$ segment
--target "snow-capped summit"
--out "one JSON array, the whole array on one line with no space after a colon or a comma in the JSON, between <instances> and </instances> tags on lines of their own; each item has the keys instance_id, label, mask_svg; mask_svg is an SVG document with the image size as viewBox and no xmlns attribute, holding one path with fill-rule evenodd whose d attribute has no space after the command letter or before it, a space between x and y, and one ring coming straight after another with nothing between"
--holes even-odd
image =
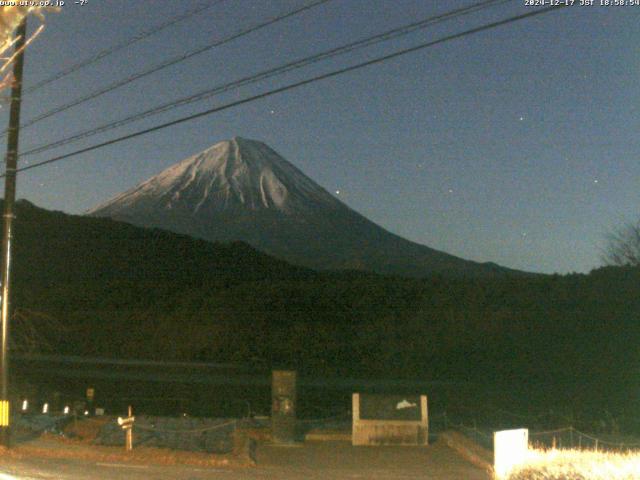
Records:
<instances>
[{"instance_id":1,"label":"snow-capped summit","mask_svg":"<svg viewBox=\"0 0 640 480\"><path fill-rule=\"evenodd\" d=\"M412 276L421 276L436 273L478 276L507 271L493 264L481 264L461 259L402 238L389 232L365 218L338 200L264 143L236 137L217 144L168 168L162 172L90 211L89 215L107 217L143 226L160 228L212 241L244 241L264 252L296 264L318 269L351 269Z\"/></svg>"},{"instance_id":2,"label":"snow-capped summit","mask_svg":"<svg viewBox=\"0 0 640 480\"><path fill-rule=\"evenodd\" d=\"M129 210L151 210L160 209L175 210L196 215L205 215L238 209L255 211L265 209L277 210L287 214L308 212L321 205L331 208L339 208L340 203L290 163L262 142L236 137L230 140L220 142L207 149L172 166L157 175L89 212L103 216L116 216Z\"/></svg>"}]
</instances>

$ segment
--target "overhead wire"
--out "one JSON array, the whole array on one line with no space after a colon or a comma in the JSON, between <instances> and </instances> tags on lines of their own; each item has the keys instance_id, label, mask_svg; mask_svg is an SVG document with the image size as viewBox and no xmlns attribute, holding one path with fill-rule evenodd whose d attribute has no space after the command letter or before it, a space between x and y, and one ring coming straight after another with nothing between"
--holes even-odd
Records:
<instances>
[{"instance_id":1,"label":"overhead wire","mask_svg":"<svg viewBox=\"0 0 640 480\"><path fill-rule=\"evenodd\" d=\"M93 64L109 56L168 28L205 11L227 0L211 0L180 15L174 17L148 30L144 30L129 38L104 49L92 56L78 62L30 86L25 88L22 97L32 93L47 85L52 83Z\"/></svg>"},{"instance_id":2,"label":"overhead wire","mask_svg":"<svg viewBox=\"0 0 640 480\"><path fill-rule=\"evenodd\" d=\"M544 14L549 12L566 8L564 5L553 5L486 24L457 33L378 57L330 72L299 81L239 100L222 105L197 113L99 143L17 169L18 172L34 169L115 144L180 124L217 113L231 108L288 91L323 80L331 78L422 50L450 41ZM1 179L6 175L0 175Z\"/></svg>"},{"instance_id":3,"label":"overhead wire","mask_svg":"<svg viewBox=\"0 0 640 480\"><path fill-rule=\"evenodd\" d=\"M32 155L75 142L161 113L207 99L233 89L251 84L298 69L341 55L404 36L432 25L511 1L512 0L486 0L468 6L430 17L337 47L329 49L307 57L286 63L282 65L201 91L196 93L108 123L79 132L59 140L46 144L37 146L22 153L20 157Z\"/></svg>"},{"instance_id":4,"label":"overhead wire","mask_svg":"<svg viewBox=\"0 0 640 480\"><path fill-rule=\"evenodd\" d=\"M169 67L187 60L212 49L223 45L266 27L274 24L328 2L333 0L315 0L315 1L267 20L251 27L239 31L233 34L180 55L166 60L149 68L112 83L102 88L43 113L20 125L21 129L27 128L43 120L86 102L97 98L128 84L148 76ZM6 128L1 135L7 134Z\"/></svg>"}]
</instances>

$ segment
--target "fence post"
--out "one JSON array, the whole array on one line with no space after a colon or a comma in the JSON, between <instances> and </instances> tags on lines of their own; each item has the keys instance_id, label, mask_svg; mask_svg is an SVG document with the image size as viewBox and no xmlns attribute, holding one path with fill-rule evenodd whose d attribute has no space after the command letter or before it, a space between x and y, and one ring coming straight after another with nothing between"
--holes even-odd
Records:
<instances>
[{"instance_id":1,"label":"fence post","mask_svg":"<svg viewBox=\"0 0 640 480\"><path fill-rule=\"evenodd\" d=\"M596 437L595 442L595 450L597 453L598 449L598 440Z\"/></svg>"},{"instance_id":2,"label":"fence post","mask_svg":"<svg viewBox=\"0 0 640 480\"><path fill-rule=\"evenodd\" d=\"M127 452L132 451L133 447L133 424L135 419L132 413L132 406L128 406L128 417L126 418L118 417L117 422L122 428L125 432L125 448Z\"/></svg>"},{"instance_id":3,"label":"fence post","mask_svg":"<svg viewBox=\"0 0 640 480\"><path fill-rule=\"evenodd\" d=\"M131 428L127 429L126 432L126 450L128 451L132 451L133 449L133 425L131 425ZM132 418L133 414L132 413L132 406L128 406L128 418Z\"/></svg>"}]
</instances>

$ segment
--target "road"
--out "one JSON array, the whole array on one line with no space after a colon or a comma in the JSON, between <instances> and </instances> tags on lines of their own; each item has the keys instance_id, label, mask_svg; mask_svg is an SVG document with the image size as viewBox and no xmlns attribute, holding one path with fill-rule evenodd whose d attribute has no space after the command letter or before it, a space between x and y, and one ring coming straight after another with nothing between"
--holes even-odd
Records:
<instances>
[{"instance_id":1,"label":"road","mask_svg":"<svg viewBox=\"0 0 640 480\"><path fill-rule=\"evenodd\" d=\"M287 480L351 480L355 479L376 480L401 480L414 479L437 480L487 480L491 478L487 473L465 461L452 450L442 444L436 444L426 448L414 447L352 447L348 442L309 442L303 445L291 447L260 446L257 451L257 467L211 468L183 466L160 466L140 465L118 462L92 462L64 459L12 459L8 456L0 456L0 480L70 480L89 479L122 480L240 480L276 479Z\"/></svg>"}]
</instances>

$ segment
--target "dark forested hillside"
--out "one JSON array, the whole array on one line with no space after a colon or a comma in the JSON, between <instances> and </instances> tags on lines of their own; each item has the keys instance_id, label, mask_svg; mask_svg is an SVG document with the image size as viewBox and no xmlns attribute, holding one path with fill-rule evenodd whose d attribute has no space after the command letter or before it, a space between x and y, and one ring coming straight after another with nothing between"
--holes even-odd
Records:
<instances>
[{"instance_id":1,"label":"dark forested hillside","mask_svg":"<svg viewBox=\"0 0 640 480\"><path fill-rule=\"evenodd\" d=\"M269 366L291 366L308 373L461 380L523 385L533 391L547 390L568 398L601 395L621 400L638 397L640 361L640 270L631 268L604 268L587 275L547 276L462 280L437 276L425 279L406 279L351 272L317 273L290 265L261 254L245 244L214 244L156 230L148 230L109 220L56 214L20 201L16 224L14 306L31 321L56 352L80 355L243 362ZM55 319L62 327L51 332L38 323L42 317Z\"/></svg>"}]
</instances>

